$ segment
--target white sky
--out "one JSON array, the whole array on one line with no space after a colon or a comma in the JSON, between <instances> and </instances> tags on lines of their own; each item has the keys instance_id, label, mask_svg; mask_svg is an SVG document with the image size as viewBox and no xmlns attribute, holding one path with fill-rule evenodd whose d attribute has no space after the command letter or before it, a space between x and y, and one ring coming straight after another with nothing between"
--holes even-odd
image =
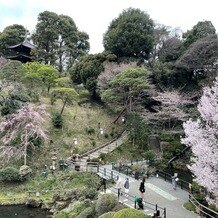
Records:
<instances>
[{"instance_id":1,"label":"white sky","mask_svg":"<svg viewBox=\"0 0 218 218\"><path fill-rule=\"evenodd\" d=\"M115 18L125 9L130 7L137 8L148 13L153 20L157 22L174 28L178 27L185 31L192 28L199 21L210 20L218 32L218 0L0 0L0 31L2 31L6 26L14 24L20 24L28 28L28 30L33 31L37 22L37 17L39 13L46 10L54 12L58 14L63 14L72 17L80 31L84 31L88 34L90 38L89 42L91 47L90 53L96 53L104 51L102 43L103 35L106 31L111 21Z\"/></svg>"}]
</instances>

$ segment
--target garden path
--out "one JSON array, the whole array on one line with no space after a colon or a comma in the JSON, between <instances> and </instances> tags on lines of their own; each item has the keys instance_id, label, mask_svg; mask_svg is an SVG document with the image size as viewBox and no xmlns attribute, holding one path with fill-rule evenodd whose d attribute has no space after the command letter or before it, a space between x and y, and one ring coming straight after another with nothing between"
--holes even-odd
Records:
<instances>
[{"instance_id":1,"label":"garden path","mask_svg":"<svg viewBox=\"0 0 218 218\"><path fill-rule=\"evenodd\" d=\"M201 217L196 214L192 212L185 209L182 205L188 200L189 194L188 192L179 188L176 190L173 189L172 184L158 177L153 176L146 180L145 184L146 190L144 197L144 207L145 205L144 211L146 214L153 215L154 211L149 209L150 205L148 204L151 203L154 205L158 204L157 205L163 208L166 208L166 218L196 218ZM104 174L105 170L109 172L113 171L113 176L115 179L118 175L124 183L126 175L118 172L119 171L112 170L112 165L101 165L99 171L99 175L102 177L106 176ZM128 176L130 183L129 195L134 196L140 196L139 193L140 180L135 180L132 176ZM129 199L123 195L119 200L127 206L134 208L134 203L133 199ZM115 186L111 186L113 187L108 188L106 192L110 192L117 193ZM162 216L163 218L163 210L160 210ZM124 193L124 188L122 190Z\"/></svg>"}]
</instances>

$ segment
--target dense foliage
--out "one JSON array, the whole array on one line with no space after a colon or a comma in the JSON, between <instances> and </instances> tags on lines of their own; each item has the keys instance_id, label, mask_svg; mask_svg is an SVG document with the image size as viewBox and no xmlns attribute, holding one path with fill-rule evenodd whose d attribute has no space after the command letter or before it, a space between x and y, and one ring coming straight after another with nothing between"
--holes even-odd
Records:
<instances>
[{"instance_id":1,"label":"dense foliage","mask_svg":"<svg viewBox=\"0 0 218 218\"><path fill-rule=\"evenodd\" d=\"M106 61L112 61L116 58L115 56L110 54L110 53L103 52L98 54L92 55L87 55L81 58L80 60L70 71L71 78L73 82L78 84L83 83L83 84L90 93L93 98L96 98L97 79L100 73L104 70L103 63Z\"/></svg>"},{"instance_id":2,"label":"dense foliage","mask_svg":"<svg viewBox=\"0 0 218 218\"><path fill-rule=\"evenodd\" d=\"M210 35L214 35L216 33L216 29L215 28L211 22L212 21L200 21L195 26L194 25L192 29L187 31L187 32L183 34L184 42L184 48L186 49L193 43L202 38L206 37Z\"/></svg>"},{"instance_id":3,"label":"dense foliage","mask_svg":"<svg viewBox=\"0 0 218 218\"><path fill-rule=\"evenodd\" d=\"M118 203L117 201L117 197L113 194L106 194L99 196L99 197L96 204L96 211L99 216L103 214L104 213L111 211L117 204Z\"/></svg>"},{"instance_id":4,"label":"dense foliage","mask_svg":"<svg viewBox=\"0 0 218 218\"><path fill-rule=\"evenodd\" d=\"M152 49L154 42L153 34L154 26L153 20L149 16L148 14L138 9L129 8L129 9L123 11L119 16L119 17L113 20L108 28L108 29L104 36L103 42L105 50L113 53L119 57L133 57L137 58L148 59L150 53Z\"/></svg>"},{"instance_id":5,"label":"dense foliage","mask_svg":"<svg viewBox=\"0 0 218 218\"><path fill-rule=\"evenodd\" d=\"M10 46L18 44L24 41L26 34L27 30L21 25L17 24L12 24L14 25L7 26L0 34L0 56L3 55L9 55L10 53L10 52L7 48Z\"/></svg>"},{"instance_id":6,"label":"dense foliage","mask_svg":"<svg viewBox=\"0 0 218 218\"><path fill-rule=\"evenodd\" d=\"M67 68L68 70L72 66L75 60L89 51L88 35L85 33L78 30L75 23L71 17L64 15L59 15L53 12L45 11L40 13L38 17L38 21L35 32L32 36L33 42L37 46L37 50L35 51L35 55L38 60L42 60L46 63L49 63L57 67L60 72L61 72Z\"/></svg>"},{"instance_id":7,"label":"dense foliage","mask_svg":"<svg viewBox=\"0 0 218 218\"><path fill-rule=\"evenodd\" d=\"M148 73L149 73L147 68L143 68L137 67L139 68L129 68L120 73L113 77L114 78L109 81L109 88L104 91L101 95L102 99L107 102L112 102L119 105L125 106L125 107L130 109L130 112L132 109L133 101L137 100L138 96L142 93L144 89L150 89L152 86L149 81L148 77Z\"/></svg>"},{"instance_id":8,"label":"dense foliage","mask_svg":"<svg viewBox=\"0 0 218 218\"><path fill-rule=\"evenodd\" d=\"M6 167L8 168L0 169L0 181L7 182L15 182L20 181L19 169L18 171L16 168L10 167Z\"/></svg>"}]
</instances>

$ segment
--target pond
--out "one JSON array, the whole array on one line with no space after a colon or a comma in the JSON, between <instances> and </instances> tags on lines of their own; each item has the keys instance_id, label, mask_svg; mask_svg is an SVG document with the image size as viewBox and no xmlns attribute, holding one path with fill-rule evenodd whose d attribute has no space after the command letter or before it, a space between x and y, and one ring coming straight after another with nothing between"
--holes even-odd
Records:
<instances>
[{"instance_id":1,"label":"pond","mask_svg":"<svg viewBox=\"0 0 218 218\"><path fill-rule=\"evenodd\" d=\"M10 205L2 206L1 204L0 209L0 218L43 218L50 217L48 212L39 208L30 208L24 205Z\"/></svg>"}]
</instances>

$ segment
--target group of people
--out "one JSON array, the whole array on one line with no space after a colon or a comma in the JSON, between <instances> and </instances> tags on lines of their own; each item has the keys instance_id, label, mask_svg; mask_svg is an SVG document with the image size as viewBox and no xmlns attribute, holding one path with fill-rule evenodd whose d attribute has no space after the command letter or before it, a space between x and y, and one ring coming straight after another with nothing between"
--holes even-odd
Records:
<instances>
[{"instance_id":1,"label":"group of people","mask_svg":"<svg viewBox=\"0 0 218 218\"><path fill-rule=\"evenodd\" d=\"M122 188L124 188L124 195L128 196L130 185L129 178L126 178L123 184L122 180L118 176L116 185L118 197L119 200L119 197L123 194L122 190L121 192ZM139 187L139 191L140 197L136 196L135 197L135 209L136 207L136 203L138 203L138 207L139 209L143 209L143 204L145 189L145 184L146 178L147 177L143 176L140 183ZM175 191L177 187L178 175L176 172L173 177L172 175L172 182L173 188Z\"/></svg>"},{"instance_id":2,"label":"group of people","mask_svg":"<svg viewBox=\"0 0 218 218\"><path fill-rule=\"evenodd\" d=\"M118 191L118 199L122 194L121 189L124 188L124 193L126 196L129 192L130 185L129 178L126 178L124 182L124 184L121 179L122 178L118 178L117 180L116 187ZM139 190L141 198L144 199L145 187L145 181L146 179L147 178L143 177L140 183Z\"/></svg>"}]
</instances>

